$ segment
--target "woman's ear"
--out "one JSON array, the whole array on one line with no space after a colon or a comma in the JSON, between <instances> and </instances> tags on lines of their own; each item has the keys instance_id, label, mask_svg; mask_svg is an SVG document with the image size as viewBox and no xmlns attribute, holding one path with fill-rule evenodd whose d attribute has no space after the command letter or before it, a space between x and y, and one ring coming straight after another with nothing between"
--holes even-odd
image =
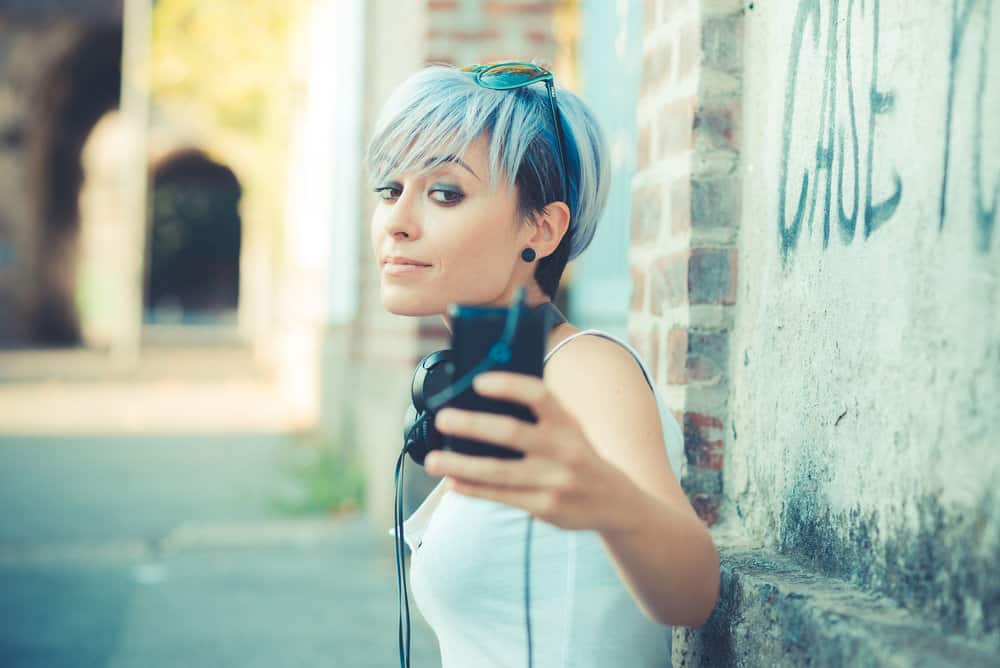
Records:
<instances>
[{"instance_id":1,"label":"woman's ear","mask_svg":"<svg viewBox=\"0 0 1000 668\"><path fill-rule=\"evenodd\" d=\"M570 222L570 214L568 206L564 203L559 201L552 201L539 213L534 215L533 233L527 242L536 252L539 259L543 258L555 252L559 244L566 233Z\"/></svg>"}]
</instances>

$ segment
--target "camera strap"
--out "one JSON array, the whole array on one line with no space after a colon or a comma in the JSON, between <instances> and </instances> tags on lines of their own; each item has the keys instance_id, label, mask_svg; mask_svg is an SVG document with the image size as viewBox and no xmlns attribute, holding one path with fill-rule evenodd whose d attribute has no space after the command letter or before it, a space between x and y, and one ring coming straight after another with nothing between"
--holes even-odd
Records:
<instances>
[{"instance_id":1,"label":"camera strap","mask_svg":"<svg viewBox=\"0 0 1000 668\"><path fill-rule=\"evenodd\" d=\"M548 333L561 324L567 322L567 319L553 302L546 301L533 308L543 312L544 321L545 325L543 329Z\"/></svg>"},{"instance_id":2,"label":"camera strap","mask_svg":"<svg viewBox=\"0 0 1000 668\"><path fill-rule=\"evenodd\" d=\"M395 498L394 509L396 574L399 603L399 651L401 668L410 668L410 641L411 637L408 595L406 583L403 516L403 459L410 447L419 448L415 441L410 441L410 431L420 425L424 430L424 441L428 438L426 434L429 422L424 418L407 427L405 437L406 443L397 460L395 474ZM529 513L525 543L525 609L528 651L528 667L532 666L532 645L530 615L530 550L532 517ZM558 326L566 322L566 318L553 302L547 301L529 308L541 312L544 332L548 335ZM459 384L453 384L422 400L431 411L436 410L437 406L446 402L460 390ZM505 336L511 340L518 323L518 314L523 305L524 291L521 287L512 307L515 311L508 320ZM500 345L500 352L510 355L510 340ZM445 355L441 360L447 360L448 351L444 350L432 355ZM423 385L426 375L419 382L421 386L420 396L423 396ZM423 454L419 456L418 463L422 461Z\"/></svg>"}]
</instances>

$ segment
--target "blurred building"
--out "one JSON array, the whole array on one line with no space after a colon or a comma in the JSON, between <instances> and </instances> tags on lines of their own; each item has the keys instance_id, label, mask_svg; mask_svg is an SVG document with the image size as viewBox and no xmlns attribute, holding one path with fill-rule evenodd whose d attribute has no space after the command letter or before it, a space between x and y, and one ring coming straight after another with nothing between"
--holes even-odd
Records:
<instances>
[{"instance_id":1,"label":"blurred building","mask_svg":"<svg viewBox=\"0 0 1000 668\"><path fill-rule=\"evenodd\" d=\"M85 141L100 117L119 105L122 7L120 1L74 2L53 1L3 2L0 12L0 191L0 345L74 344L80 341L80 324L75 304L76 250L80 216L77 200L83 181L80 157Z\"/></svg>"}]
</instances>

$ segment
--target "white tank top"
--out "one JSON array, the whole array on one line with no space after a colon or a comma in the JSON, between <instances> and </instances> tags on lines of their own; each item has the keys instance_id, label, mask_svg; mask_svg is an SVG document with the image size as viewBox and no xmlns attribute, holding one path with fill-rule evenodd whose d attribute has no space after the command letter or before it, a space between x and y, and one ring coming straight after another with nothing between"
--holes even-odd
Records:
<instances>
[{"instance_id":1,"label":"white tank top","mask_svg":"<svg viewBox=\"0 0 1000 668\"><path fill-rule=\"evenodd\" d=\"M447 491L443 479L404 523L404 537L411 550L410 578L414 601L438 638L443 668L519 668L527 666L524 558L528 512L502 504ZM646 618L620 579L598 533L592 530L565 530L535 518L532 529L530 560L530 608L533 666L537 668L602 668L624 666L635 668L671 666L671 629ZM632 352L653 391L659 408L665 447L675 475L679 478L684 438L671 412L665 407L646 365L631 345L603 331L590 329L575 333L557 344L545 357L545 363L560 347L579 335L596 334L618 342Z\"/></svg>"}]
</instances>

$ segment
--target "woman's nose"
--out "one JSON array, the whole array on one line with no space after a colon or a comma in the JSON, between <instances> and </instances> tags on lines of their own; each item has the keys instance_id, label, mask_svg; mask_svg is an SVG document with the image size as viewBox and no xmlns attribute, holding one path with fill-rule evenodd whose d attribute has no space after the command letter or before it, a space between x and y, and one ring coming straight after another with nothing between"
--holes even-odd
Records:
<instances>
[{"instance_id":1,"label":"woman's nose","mask_svg":"<svg viewBox=\"0 0 1000 668\"><path fill-rule=\"evenodd\" d=\"M396 238L402 238L414 239L419 237L420 229L419 213L405 191L390 209L386 222L386 233Z\"/></svg>"}]
</instances>

